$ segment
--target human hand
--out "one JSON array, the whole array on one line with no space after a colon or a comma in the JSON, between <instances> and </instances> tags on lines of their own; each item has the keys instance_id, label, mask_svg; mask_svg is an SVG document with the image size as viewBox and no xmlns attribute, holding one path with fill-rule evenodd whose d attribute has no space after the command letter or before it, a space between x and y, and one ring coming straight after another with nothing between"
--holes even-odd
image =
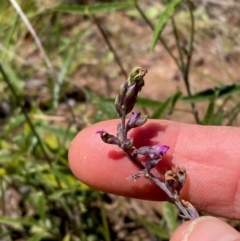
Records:
<instances>
[{"instance_id":1,"label":"human hand","mask_svg":"<svg viewBox=\"0 0 240 241\"><path fill-rule=\"evenodd\" d=\"M238 148L240 141L240 129L235 127L222 127L202 126L192 125L160 120L149 120L144 126L135 129L130 132L130 136L134 138L134 145L139 146L152 145L160 143L170 146L169 151L153 172L155 176L161 178L161 170L172 165L186 168L188 178L181 192L181 198L190 201L197 210L207 212L219 216L229 218L240 219L240 156ZM76 136L71 145L69 152L69 161L70 167L75 176L83 182L92 187L102 191L130 197L162 201L167 199L166 195L156 185L146 178L141 178L134 182L127 179L130 176L138 171L137 167L133 164L117 146L107 145L94 133L100 129L104 129L110 133L114 133L119 120L111 120L96 124L83 130ZM187 222L180 226L173 235L171 240L240 240L240 234L230 226L218 219L209 217L201 217L201 218Z\"/></svg>"}]
</instances>

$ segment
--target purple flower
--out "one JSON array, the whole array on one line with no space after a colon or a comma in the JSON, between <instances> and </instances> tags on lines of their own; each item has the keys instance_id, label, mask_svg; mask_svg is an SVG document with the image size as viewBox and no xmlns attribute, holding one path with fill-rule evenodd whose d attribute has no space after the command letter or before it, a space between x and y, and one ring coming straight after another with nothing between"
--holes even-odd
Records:
<instances>
[{"instance_id":1,"label":"purple flower","mask_svg":"<svg viewBox=\"0 0 240 241\"><path fill-rule=\"evenodd\" d=\"M149 115L141 116L141 113L134 111L136 112L132 112L132 116L131 117L128 121L126 127L127 127L127 131L128 131L133 128L139 127L146 123L148 116Z\"/></svg>"},{"instance_id":2,"label":"purple flower","mask_svg":"<svg viewBox=\"0 0 240 241\"><path fill-rule=\"evenodd\" d=\"M135 153L133 154L138 154L147 156L148 154L151 158L156 157L161 157L168 151L169 147L170 146L163 145L157 144L159 145L151 146L147 146L141 147L133 152Z\"/></svg>"},{"instance_id":3,"label":"purple flower","mask_svg":"<svg viewBox=\"0 0 240 241\"><path fill-rule=\"evenodd\" d=\"M100 130L98 130L97 129L96 134L104 135L102 134L106 133L104 129Z\"/></svg>"},{"instance_id":4,"label":"purple flower","mask_svg":"<svg viewBox=\"0 0 240 241\"><path fill-rule=\"evenodd\" d=\"M132 112L132 114L131 118L130 118L128 123L130 126L135 123L137 119L140 115L140 113L135 111L136 112Z\"/></svg>"},{"instance_id":5,"label":"purple flower","mask_svg":"<svg viewBox=\"0 0 240 241\"><path fill-rule=\"evenodd\" d=\"M155 154L160 155L158 156L163 156L168 151L170 147L165 145L161 145L160 144L153 146L154 151L155 149Z\"/></svg>"}]
</instances>

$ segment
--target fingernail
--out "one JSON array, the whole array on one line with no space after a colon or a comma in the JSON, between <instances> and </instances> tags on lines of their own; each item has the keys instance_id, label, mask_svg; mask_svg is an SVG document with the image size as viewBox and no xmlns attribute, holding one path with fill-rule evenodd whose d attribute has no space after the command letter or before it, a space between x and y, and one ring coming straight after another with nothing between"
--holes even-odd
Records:
<instances>
[{"instance_id":1,"label":"fingernail","mask_svg":"<svg viewBox=\"0 0 240 241\"><path fill-rule=\"evenodd\" d=\"M204 240L209 241L235 241L240 240L240 233L228 224L221 220L217 218L208 216L205 216L185 223L180 227L177 229L172 238L171 241L200 241Z\"/></svg>"}]
</instances>

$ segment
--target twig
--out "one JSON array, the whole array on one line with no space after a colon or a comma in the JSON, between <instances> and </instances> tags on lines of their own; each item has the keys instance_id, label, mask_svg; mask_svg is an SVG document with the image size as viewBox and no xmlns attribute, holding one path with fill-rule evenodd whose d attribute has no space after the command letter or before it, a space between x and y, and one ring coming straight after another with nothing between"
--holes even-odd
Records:
<instances>
[{"instance_id":1,"label":"twig","mask_svg":"<svg viewBox=\"0 0 240 241\"><path fill-rule=\"evenodd\" d=\"M194 37L195 29L195 22L192 8L192 4L190 0L187 0L188 5L189 9L190 17L191 21L190 38L190 44L189 49L186 54L187 54L187 59L185 68L182 70L184 70L183 75L184 82L187 90L188 95L191 96L192 94L192 93L189 81L190 66L192 58L193 50ZM197 123L200 123L198 112L194 103L191 103L193 114Z\"/></svg>"},{"instance_id":2,"label":"twig","mask_svg":"<svg viewBox=\"0 0 240 241\"><path fill-rule=\"evenodd\" d=\"M93 15L92 18L97 27L101 34L108 47L113 54L116 62L118 65L121 71L125 78L127 78L127 73L124 68L120 59L118 56L116 51L110 41L105 31L102 27L100 23L100 20L98 19Z\"/></svg>"},{"instance_id":3,"label":"twig","mask_svg":"<svg viewBox=\"0 0 240 241\"><path fill-rule=\"evenodd\" d=\"M175 38L177 47L180 60L180 68L181 72L184 72L184 68L185 66L182 50L180 44L180 40L177 29L174 18L173 16L171 19L171 22L173 27L173 31Z\"/></svg>"},{"instance_id":4,"label":"twig","mask_svg":"<svg viewBox=\"0 0 240 241\"><path fill-rule=\"evenodd\" d=\"M184 216L184 218L188 219L192 219L193 217L188 213L186 209L182 204L179 198L175 197L169 190L164 182L162 182L156 178L153 174L149 174L149 178L158 186L163 190L176 205L183 214Z\"/></svg>"},{"instance_id":5,"label":"twig","mask_svg":"<svg viewBox=\"0 0 240 241\"><path fill-rule=\"evenodd\" d=\"M182 204L178 196L172 194L164 182L162 182L153 175L152 173L148 172L147 173L147 178L151 179L160 189L164 191L171 200L176 204L179 209L183 214L185 219L192 219L193 217L188 213L186 209ZM127 151L125 151L126 154L129 159L137 166L142 170L146 169L145 168L141 162L140 162L135 158Z\"/></svg>"}]
</instances>

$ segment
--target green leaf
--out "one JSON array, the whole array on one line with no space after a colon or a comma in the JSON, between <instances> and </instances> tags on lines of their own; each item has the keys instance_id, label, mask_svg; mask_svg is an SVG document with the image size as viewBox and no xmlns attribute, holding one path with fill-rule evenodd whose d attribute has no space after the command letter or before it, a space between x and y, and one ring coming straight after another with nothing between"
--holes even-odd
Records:
<instances>
[{"instance_id":1,"label":"green leaf","mask_svg":"<svg viewBox=\"0 0 240 241\"><path fill-rule=\"evenodd\" d=\"M46 200L42 192L40 190L39 192L32 194L32 196L33 194L32 199L33 197L36 204L36 207L40 216L41 220L44 221L46 220L46 213L47 207Z\"/></svg>"},{"instance_id":2,"label":"green leaf","mask_svg":"<svg viewBox=\"0 0 240 241\"><path fill-rule=\"evenodd\" d=\"M164 28L170 17L174 14L175 10L182 1L183 0L173 0L168 4L163 12L160 16L158 22L156 26L153 34L153 38L151 44L151 51L153 51L160 36Z\"/></svg>"},{"instance_id":3,"label":"green leaf","mask_svg":"<svg viewBox=\"0 0 240 241\"><path fill-rule=\"evenodd\" d=\"M169 229L171 235L174 232L177 227L178 223L178 211L175 205L171 203L167 202L163 202L162 204L163 212L163 219L166 221L168 229Z\"/></svg>"},{"instance_id":4,"label":"green leaf","mask_svg":"<svg viewBox=\"0 0 240 241\"><path fill-rule=\"evenodd\" d=\"M61 71L58 77L58 81L55 84L53 90L53 108L58 108L59 101L61 92L61 88L64 80L70 67L70 66L73 56L75 48L71 48L69 52L68 50L68 54L64 63L63 64L62 68L61 66Z\"/></svg>"},{"instance_id":5,"label":"green leaf","mask_svg":"<svg viewBox=\"0 0 240 241\"><path fill-rule=\"evenodd\" d=\"M42 238L46 236L45 233L38 233L31 236L31 237L26 240L28 241L38 241L42 240Z\"/></svg>"},{"instance_id":6,"label":"green leaf","mask_svg":"<svg viewBox=\"0 0 240 241\"><path fill-rule=\"evenodd\" d=\"M153 20L151 19L156 19L159 15L159 10L155 7L150 7L146 9L144 9L144 12L147 18ZM138 10L134 8L134 9L129 10L126 12L129 17L134 18L138 18L138 19L142 18Z\"/></svg>"},{"instance_id":7,"label":"green leaf","mask_svg":"<svg viewBox=\"0 0 240 241\"><path fill-rule=\"evenodd\" d=\"M212 122L212 125L218 125L218 126L222 125L224 117L225 117L225 113L224 110L220 109L222 110L219 110L216 114L215 112L214 118Z\"/></svg>"},{"instance_id":8,"label":"green leaf","mask_svg":"<svg viewBox=\"0 0 240 241\"><path fill-rule=\"evenodd\" d=\"M87 14L106 13L113 11L115 11L132 8L134 6L133 1L126 1L124 2L115 2L109 3L111 2L106 3L96 4L80 6L60 5L57 7L52 10L55 10L61 12L65 12L75 14Z\"/></svg>"},{"instance_id":9,"label":"green leaf","mask_svg":"<svg viewBox=\"0 0 240 241\"><path fill-rule=\"evenodd\" d=\"M62 240L63 241L71 241L71 234L69 233L67 233Z\"/></svg>"},{"instance_id":10,"label":"green leaf","mask_svg":"<svg viewBox=\"0 0 240 241\"><path fill-rule=\"evenodd\" d=\"M37 221L31 218L14 218L4 217L0 217L0 223L10 225L14 225L12 226L20 228L22 225L31 226L39 226L38 222L35 222Z\"/></svg>"},{"instance_id":11,"label":"green leaf","mask_svg":"<svg viewBox=\"0 0 240 241\"><path fill-rule=\"evenodd\" d=\"M92 103L98 108L98 112L97 110L94 120L95 123L104 119L113 119L118 118L114 103L114 100L110 98L101 98L94 94L94 93L86 91L87 98L92 101Z\"/></svg>"},{"instance_id":12,"label":"green leaf","mask_svg":"<svg viewBox=\"0 0 240 241\"><path fill-rule=\"evenodd\" d=\"M159 101L158 101L145 98L138 98L136 104L137 106L144 107L148 107L152 108L156 107L160 106L158 105L163 103ZM104 98L104 101L107 103L113 104L115 101L115 99L113 98Z\"/></svg>"},{"instance_id":13,"label":"green leaf","mask_svg":"<svg viewBox=\"0 0 240 241\"><path fill-rule=\"evenodd\" d=\"M174 108L178 100L182 97L182 93L181 92L177 92L176 94L172 96L172 100L171 105L169 110L169 114L172 114L174 110Z\"/></svg>"},{"instance_id":14,"label":"green leaf","mask_svg":"<svg viewBox=\"0 0 240 241\"><path fill-rule=\"evenodd\" d=\"M6 169L1 167L0 168L0 178L3 178L6 174Z\"/></svg>"},{"instance_id":15,"label":"green leaf","mask_svg":"<svg viewBox=\"0 0 240 241\"><path fill-rule=\"evenodd\" d=\"M213 121L213 120L215 117L214 118L214 113L215 103L218 95L218 91L216 91L212 97L209 103L207 111L204 118L201 123L201 124L206 125L211 125Z\"/></svg>"},{"instance_id":16,"label":"green leaf","mask_svg":"<svg viewBox=\"0 0 240 241\"><path fill-rule=\"evenodd\" d=\"M240 84L236 83L238 84L226 85L224 85L222 86L209 89L199 92L191 96L187 96L182 98L182 100L187 102L194 103L203 101L207 101L211 100L212 96L214 95L217 90L218 94L217 98L221 97L224 97L230 95L234 93L239 93L240 91Z\"/></svg>"},{"instance_id":17,"label":"green leaf","mask_svg":"<svg viewBox=\"0 0 240 241\"><path fill-rule=\"evenodd\" d=\"M175 105L177 101L181 96L181 94L182 93L178 92L174 95L169 97L166 101L159 105L157 109L154 112L151 117L151 118L155 119L159 119L163 117L167 111L172 112Z\"/></svg>"},{"instance_id":18,"label":"green leaf","mask_svg":"<svg viewBox=\"0 0 240 241\"><path fill-rule=\"evenodd\" d=\"M19 94L23 92L23 83L19 78L17 75L17 74L13 68L8 64L5 62L0 64L2 65L2 67L5 72L11 83L15 89L18 95Z\"/></svg>"},{"instance_id":19,"label":"green leaf","mask_svg":"<svg viewBox=\"0 0 240 241\"><path fill-rule=\"evenodd\" d=\"M41 133L44 131L46 131L52 134L56 135L56 137L66 140L72 140L76 134L78 132L74 130L68 130L61 128L63 127L57 127L49 125L51 124L40 123L40 126L36 127L40 134Z\"/></svg>"},{"instance_id":20,"label":"green leaf","mask_svg":"<svg viewBox=\"0 0 240 241\"><path fill-rule=\"evenodd\" d=\"M154 224L146 220L145 218L138 216L138 220L140 221L142 225L146 227L149 231L159 237L160 238L169 240L170 236L166 230L159 225Z\"/></svg>"},{"instance_id":21,"label":"green leaf","mask_svg":"<svg viewBox=\"0 0 240 241\"><path fill-rule=\"evenodd\" d=\"M152 108L157 107L162 104L162 102L154 100L143 98L138 98L136 105L138 106L145 107L150 107Z\"/></svg>"},{"instance_id":22,"label":"green leaf","mask_svg":"<svg viewBox=\"0 0 240 241\"><path fill-rule=\"evenodd\" d=\"M8 121L4 127L3 134L4 137L6 137L18 127L24 123L26 122L25 118L23 114L19 114L19 115L14 116Z\"/></svg>"}]
</instances>

